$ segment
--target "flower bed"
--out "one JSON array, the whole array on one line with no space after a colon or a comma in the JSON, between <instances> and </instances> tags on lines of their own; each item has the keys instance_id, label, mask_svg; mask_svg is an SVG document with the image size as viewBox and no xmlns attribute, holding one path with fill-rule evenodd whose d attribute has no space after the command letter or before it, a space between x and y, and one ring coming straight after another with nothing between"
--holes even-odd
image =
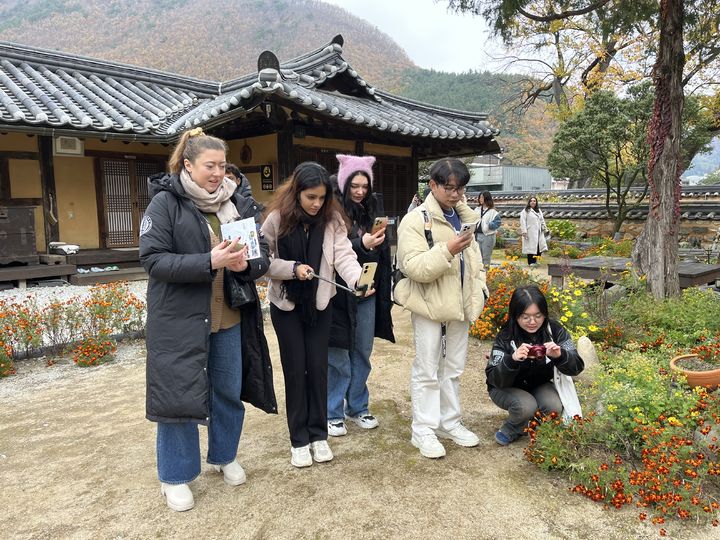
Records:
<instances>
[{"instance_id":1,"label":"flower bed","mask_svg":"<svg viewBox=\"0 0 720 540\"><path fill-rule=\"evenodd\" d=\"M129 291L126 283L118 282L91 287L87 296L75 296L65 300L52 301L41 306L34 295L20 302L0 300L0 342L2 346L0 353L0 377L15 374L13 360L49 353L56 354L75 344L95 340L93 347L99 347L95 352L111 350L115 345L105 343L114 341L113 336L142 333L144 326L146 303ZM77 365L93 365L103 358L107 361L110 357L107 352L102 354L79 355L76 360Z\"/></svg>"}]
</instances>

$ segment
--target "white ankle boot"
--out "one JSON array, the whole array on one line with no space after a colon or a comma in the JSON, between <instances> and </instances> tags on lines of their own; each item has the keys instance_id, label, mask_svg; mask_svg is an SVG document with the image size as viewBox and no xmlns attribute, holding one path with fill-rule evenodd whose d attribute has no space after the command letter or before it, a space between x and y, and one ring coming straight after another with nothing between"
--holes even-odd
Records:
<instances>
[{"instance_id":1,"label":"white ankle boot","mask_svg":"<svg viewBox=\"0 0 720 540\"><path fill-rule=\"evenodd\" d=\"M179 512L190 510L194 507L194 498L188 484L171 484L161 483L161 492L166 498L166 502L169 508Z\"/></svg>"}]
</instances>

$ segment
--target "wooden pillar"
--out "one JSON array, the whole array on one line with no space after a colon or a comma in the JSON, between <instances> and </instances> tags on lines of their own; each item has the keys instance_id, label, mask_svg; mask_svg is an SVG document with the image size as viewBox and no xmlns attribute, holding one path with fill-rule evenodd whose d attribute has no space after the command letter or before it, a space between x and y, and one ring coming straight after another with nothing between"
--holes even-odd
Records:
<instances>
[{"instance_id":1,"label":"wooden pillar","mask_svg":"<svg viewBox=\"0 0 720 540\"><path fill-rule=\"evenodd\" d=\"M42 190L43 211L46 247L46 251L49 252L49 243L55 241L59 241L59 230L56 189L54 172L53 149L53 138L50 136L38 136L38 143L40 158L40 174Z\"/></svg>"},{"instance_id":2,"label":"wooden pillar","mask_svg":"<svg viewBox=\"0 0 720 540\"><path fill-rule=\"evenodd\" d=\"M9 162L7 157L0 155L0 201L8 201L11 197L11 188L9 172Z\"/></svg>"},{"instance_id":3,"label":"wooden pillar","mask_svg":"<svg viewBox=\"0 0 720 540\"><path fill-rule=\"evenodd\" d=\"M356 140L355 143L355 155L359 156L363 156L364 154L364 141L360 140Z\"/></svg>"},{"instance_id":4,"label":"wooden pillar","mask_svg":"<svg viewBox=\"0 0 720 540\"><path fill-rule=\"evenodd\" d=\"M279 185L287 179L291 175L294 168L293 140L292 123L288 121L277 133L277 159L278 157L277 185Z\"/></svg>"},{"instance_id":5,"label":"wooden pillar","mask_svg":"<svg viewBox=\"0 0 720 540\"><path fill-rule=\"evenodd\" d=\"M411 181L413 191L417 192L418 187L419 175L419 164L417 146L414 144L411 148L410 169L410 183Z\"/></svg>"}]
</instances>

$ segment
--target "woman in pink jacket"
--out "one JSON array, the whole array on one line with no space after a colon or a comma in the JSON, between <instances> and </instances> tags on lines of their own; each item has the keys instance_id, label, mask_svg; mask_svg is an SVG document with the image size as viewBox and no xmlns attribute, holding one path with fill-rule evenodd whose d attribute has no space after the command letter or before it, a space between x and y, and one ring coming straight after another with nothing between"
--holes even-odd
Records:
<instances>
[{"instance_id":1,"label":"woman in pink jacket","mask_svg":"<svg viewBox=\"0 0 720 540\"><path fill-rule=\"evenodd\" d=\"M271 203L262 230L271 252L271 265L266 275L270 280L268 295L272 320L278 339L285 383L287 418L291 442L291 464L296 467L308 467L314 462L332 461L333 455L327 443L327 391L328 345L331 322L330 298L336 294L351 294L340 290L326 280L334 281L336 271L350 287L354 288L362 271L351 245L339 206L334 197L328 173L319 163L305 162L297 166L291 178L278 189Z\"/></svg>"}]
</instances>

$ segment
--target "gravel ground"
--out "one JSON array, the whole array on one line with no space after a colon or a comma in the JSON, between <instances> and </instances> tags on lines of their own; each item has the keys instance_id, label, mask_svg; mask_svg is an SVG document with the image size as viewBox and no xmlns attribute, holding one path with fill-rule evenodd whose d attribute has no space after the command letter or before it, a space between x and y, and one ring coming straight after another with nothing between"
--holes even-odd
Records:
<instances>
[{"instance_id":1,"label":"gravel ground","mask_svg":"<svg viewBox=\"0 0 720 540\"><path fill-rule=\"evenodd\" d=\"M83 298L88 296L91 286L63 285L64 286L44 287L35 287L24 289L14 288L0 291L0 301L5 301L9 303L21 303L25 301L35 301L38 306L43 306L54 301L65 301L75 297ZM140 298L144 300L146 295L147 284L147 280L126 282L128 290Z\"/></svg>"},{"instance_id":2,"label":"gravel ground","mask_svg":"<svg viewBox=\"0 0 720 540\"><path fill-rule=\"evenodd\" d=\"M143 341L121 342L114 362L91 368L76 368L68 358L48 367L45 358L17 361L18 375L0 380L0 532L2 539L190 538L293 539L373 538L574 539L657 539L659 529L639 521L635 509L611 510L569 492L570 483L563 476L545 474L523 458L523 442L499 448L492 436L506 414L491 403L485 389L483 358L490 344L471 339L462 390L465 424L480 436L480 446L468 450L446 442L447 456L439 460L423 459L409 441L411 413L408 382L413 353L412 332L409 315L396 307L393 312L397 343L376 340L369 386L372 412L379 418L380 427L366 432L351 424L348 436L329 440L336 459L298 471L289 464L290 453L285 414L284 389L275 334L269 321L264 322L274 366L274 377L280 415L268 415L248 406L238 458L247 471L248 483L232 489L204 463L201 476L191 483L197 505L191 512L175 513L165 506L155 472L155 426L144 418L145 349ZM717 539L717 530L673 523L666 526L671 537L704 540ZM42 303L86 288L72 287L32 291ZM4 291L0 299L20 299L25 293ZM206 430L201 429L201 453L206 453ZM132 288L142 293L144 284L137 282Z\"/></svg>"}]
</instances>

